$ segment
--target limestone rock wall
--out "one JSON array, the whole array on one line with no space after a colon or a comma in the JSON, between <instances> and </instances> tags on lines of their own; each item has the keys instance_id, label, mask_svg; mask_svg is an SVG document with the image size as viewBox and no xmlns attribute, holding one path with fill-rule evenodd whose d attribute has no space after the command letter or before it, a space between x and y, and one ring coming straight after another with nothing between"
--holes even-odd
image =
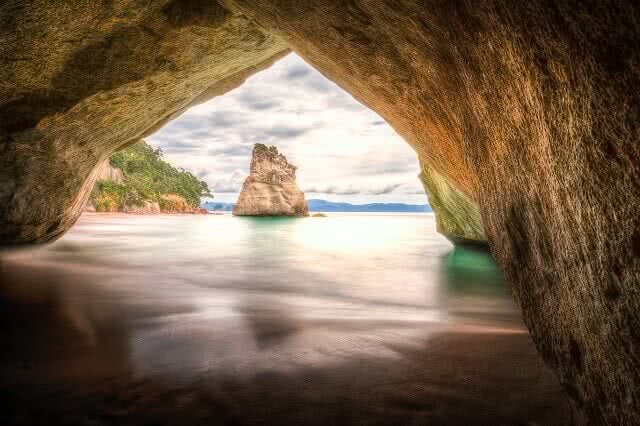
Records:
<instances>
[{"instance_id":1,"label":"limestone rock wall","mask_svg":"<svg viewBox=\"0 0 640 426\"><path fill-rule=\"evenodd\" d=\"M96 173L96 181L104 180L108 180L117 183L124 183L124 176L121 170L112 166L108 159L101 162L98 167Z\"/></svg>"},{"instance_id":2,"label":"limestone rock wall","mask_svg":"<svg viewBox=\"0 0 640 426\"><path fill-rule=\"evenodd\" d=\"M482 246L488 247L478 204L467 195L453 186L446 177L441 175L426 164L421 164L420 179L428 196L429 203L435 213L437 230L455 244Z\"/></svg>"},{"instance_id":3,"label":"limestone rock wall","mask_svg":"<svg viewBox=\"0 0 640 426\"><path fill-rule=\"evenodd\" d=\"M277 152L276 147L267 147L261 144L256 144L253 149L250 170L250 174L245 180L240 194L233 211L233 215L246 216L308 216L308 209L304 194L297 186L295 173L296 167L288 163L285 157Z\"/></svg>"}]
</instances>

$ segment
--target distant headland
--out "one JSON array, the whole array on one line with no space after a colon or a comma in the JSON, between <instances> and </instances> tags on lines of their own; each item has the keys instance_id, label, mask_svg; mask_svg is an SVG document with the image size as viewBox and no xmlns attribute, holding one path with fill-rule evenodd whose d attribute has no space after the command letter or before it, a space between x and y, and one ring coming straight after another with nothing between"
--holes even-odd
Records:
<instances>
[{"instance_id":1,"label":"distant headland","mask_svg":"<svg viewBox=\"0 0 640 426\"><path fill-rule=\"evenodd\" d=\"M335 202L319 199L311 199L307 201L309 212L367 212L376 213L387 212L410 213L424 213L433 212L429 204L382 203L354 204L343 202ZM216 201L208 201L201 204L202 208L211 211L216 211L229 212L233 210L235 203L222 202Z\"/></svg>"},{"instance_id":2,"label":"distant headland","mask_svg":"<svg viewBox=\"0 0 640 426\"><path fill-rule=\"evenodd\" d=\"M205 181L201 181L191 173L177 169L162 159L163 153L161 149L152 147L145 142L141 141L113 154L95 170L96 181L84 211L112 213L117 212L137 214L184 213L207 213L200 206L201 197L213 197Z\"/></svg>"}]
</instances>

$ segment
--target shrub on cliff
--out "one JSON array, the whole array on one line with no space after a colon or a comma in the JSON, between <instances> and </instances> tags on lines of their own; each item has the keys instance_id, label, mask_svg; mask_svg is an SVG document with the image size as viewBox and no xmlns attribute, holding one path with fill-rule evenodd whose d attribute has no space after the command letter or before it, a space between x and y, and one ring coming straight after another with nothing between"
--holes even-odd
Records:
<instances>
[{"instance_id":1,"label":"shrub on cliff","mask_svg":"<svg viewBox=\"0 0 640 426\"><path fill-rule=\"evenodd\" d=\"M194 210L193 206L189 205L183 197L179 195L175 194L165 194L160 197L159 204L162 211L168 213L182 213L189 212Z\"/></svg>"},{"instance_id":2,"label":"shrub on cliff","mask_svg":"<svg viewBox=\"0 0 640 426\"><path fill-rule=\"evenodd\" d=\"M113 154L110 159L112 166L121 170L124 176L124 182L120 184L110 181L98 181L95 186L92 195L97 211L110 211L119 210L127 206L141 206L146 201L158 202L163 203L163 196L167 194L173 194L183 200L192 209L199 206L201 197L213 197L206 183L187 171L177 169L162 159L163 153L159 147L155 149L143 141L142 141Z\"/></svg>"}]
</instances>

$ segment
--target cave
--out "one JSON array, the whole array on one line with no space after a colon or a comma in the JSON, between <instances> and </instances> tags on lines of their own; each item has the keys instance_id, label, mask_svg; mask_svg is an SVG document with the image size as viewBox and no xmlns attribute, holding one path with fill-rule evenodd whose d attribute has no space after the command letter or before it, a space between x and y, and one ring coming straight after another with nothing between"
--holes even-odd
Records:
<instances>
[{"instance_id":1,"label":"cave","mask_svg":"<svg viewBox=\"0 0 640 426\"><path fill-rule=\"evenodd\" d=\"M87 3L21 0L0 4L0 229L0 243L4 246L44 243L62 235L78 219L94 180L96 167L114 151L138 141L194 105L225 93L292 51L386 120L417 152L427 190L444 192L440 227L451 227L453 241L486 240L544 360L556 371L567 392L597 422L634 424L640 422L640 296L638 288L640 273L640 154L638 150L640 97L640 4L618 0L579 5L568 1L535 0L528 2L407 1L277 0L178 0Z\"/></svg>"}]
</instances>

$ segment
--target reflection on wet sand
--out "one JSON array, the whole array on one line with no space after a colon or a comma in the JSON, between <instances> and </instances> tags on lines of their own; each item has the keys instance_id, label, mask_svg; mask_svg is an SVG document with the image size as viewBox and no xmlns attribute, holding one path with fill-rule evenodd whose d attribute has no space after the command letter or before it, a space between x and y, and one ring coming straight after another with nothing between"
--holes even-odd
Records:
<instances>
[{"instance_id":1,"label":"reflection on wet sand","mask_svg":"<svg viewBox=\"0 0 640 426\"><path fill-rule=\"evenodd\" d=\"M3 257L0 278L0 335L2 339L0 391L6 406L0 417L1 424L257 424L568 424L572 418L571 407L555 378L540 361L526 332L518 322L465 321L438 323L404 320L358 319L313 317L276 295L250 291L233 302L231 315L213 315L188 303L132 292L130 285L118 285L120 271L114 268L64 263L21 253ZM484 303L476 299L501 300L493 305L510 312L508 301L482 283L483 272L473 266L475 255L456 252L441 258L441 284L448 295L450 314L469 313L468 304L455 295L475 295L473 306ZM472 290L459 287L470 284L470 276L481 277Z\"/></svg>"}]
</instances>

